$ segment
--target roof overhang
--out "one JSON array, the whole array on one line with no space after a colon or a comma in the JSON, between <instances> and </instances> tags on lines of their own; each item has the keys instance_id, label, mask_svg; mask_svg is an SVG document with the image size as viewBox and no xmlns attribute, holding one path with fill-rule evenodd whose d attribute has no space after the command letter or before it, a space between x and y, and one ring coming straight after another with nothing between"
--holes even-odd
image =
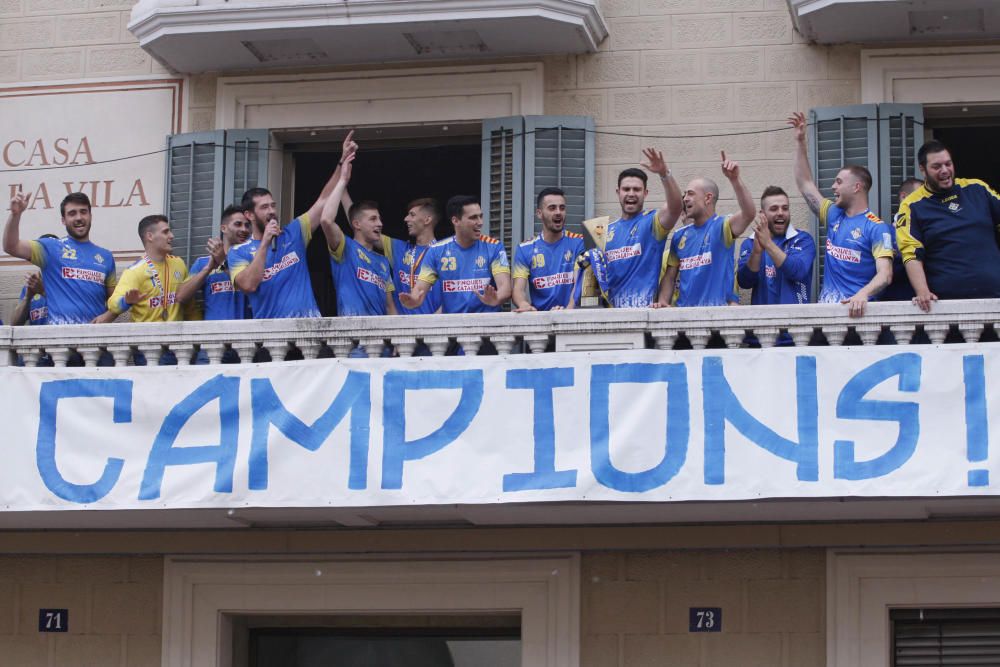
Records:
<instances>
[{"instance_id":1,"label":"roof overhang","mask_svg":"<svg viewBox=\"0 0 1000 667\"><path fill-rule=\"evenodd\" d=\"M508 57L594 52L609 32L594 0L141 0L133 8L129 28L144 49L170 69L182 73L418 61Z\"/></svg>"},{"instance_id":2,"label":"roof overhang","mask_svg":"<svg viewBox=\"0 0 1000 667\"><path fill-rule=\"evenodd\" d=\"M787 0L796 29L809 41L824 44L856 43L885 44L926 44L930 42L961 42L995 40L1000 38L1000 4L994 0Z\"/></svg>"}]
</instances>

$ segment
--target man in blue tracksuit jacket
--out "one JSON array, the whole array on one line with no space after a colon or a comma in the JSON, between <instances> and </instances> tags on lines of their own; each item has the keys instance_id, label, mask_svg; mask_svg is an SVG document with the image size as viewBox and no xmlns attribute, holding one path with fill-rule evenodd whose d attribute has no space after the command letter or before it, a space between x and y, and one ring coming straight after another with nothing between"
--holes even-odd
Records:
<instances>
[{"instance_id":1,"label":"man in blue tracksuit jacket","mask_svg":"<svg viewBox=\"0 0 1000 667\"><path fill-rule=\"evenodd\" d=\"M809 233L794 228L790 222L789 199L784 190L777 186L768 186L761 197L761 214L754 226L754 232L750 238L745 239L741 247L738 260L737 283L742 289L752 289L751 305L777 304L802 304L810 302L813 270L816 253L815 242Z\"/></svg>"}]
</instances>

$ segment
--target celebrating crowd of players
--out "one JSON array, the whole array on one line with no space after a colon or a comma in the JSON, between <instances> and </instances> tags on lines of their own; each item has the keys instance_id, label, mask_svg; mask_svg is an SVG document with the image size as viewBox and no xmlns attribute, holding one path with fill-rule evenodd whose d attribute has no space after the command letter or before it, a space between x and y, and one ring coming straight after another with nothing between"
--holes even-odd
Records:
<instances>
[{"instance_id":1,"label":"celebrating crowd of players","mask_svg":"<svg viewBox=\"0 0 1000 667\"><path fill-rule=\"evenodd\" d=\"M619 308L718 306L739 303L738 287L752 291L751 304L809 304L816 245L810 234L792 225L788 194L779 186L766 187L758 203L742 179L739 165L722 154L721 171L734 190L739 211L727 216L716 211L720 187L709 177L696 178L682 190L658 150L646 148L641 167L622 170L616 187L622 215L606 225L603 248L585 250L583 236L566 230L566 196L560 188L543 188L536 200L541 232L515 248L512 269L501 242L482 234L483 213L475 197L453 196L444 208L455 234L439 242L433 235L440 211L432 199L411 201L406 217L408 241L384 236L377 203L351 200L348 189L358 147L348 135L339 164L312 207L283 228L278 221L277 204L268 189L254 188L222 213L219 238L208 241L207 254L188 266L172 252L173 235L166 216L145 216L138 226L144 256L117 276L111 252L90 242L91 206L86 194L72 193L64 199L59 210L68 236L22 240L18 223L29 201L20 193L12 199L3 238L3 251L37 265L42 272L29 274L14 314L14 324L111 322L126 311L138 322L220 319L320 317L305 259L310 238L321 228L328 247L339 315L492 312L512 300L515 312L574 308L580 302L581 266L589 264L606 305ZM873 178L865 167L846 164L835 177L832 202L821 195L808 166L805 117L798 112L789 119L797 144L794 171L797 188L827 231L824 272L819 301L843 303L851 316L862 316L870 299L910 299L925 312L936 299L1000 298L1000 196L982 181L957 178L948 148L931 140L917 154L923 180L904 181L894 227L870 211L868 200ZM646 210L648 172L659 178L665 194L663 206ZM335 221L340 206L348 213L350 236ZM734 245L748 228L752 231L734 254Z\"/></svg>"}]
</instances>

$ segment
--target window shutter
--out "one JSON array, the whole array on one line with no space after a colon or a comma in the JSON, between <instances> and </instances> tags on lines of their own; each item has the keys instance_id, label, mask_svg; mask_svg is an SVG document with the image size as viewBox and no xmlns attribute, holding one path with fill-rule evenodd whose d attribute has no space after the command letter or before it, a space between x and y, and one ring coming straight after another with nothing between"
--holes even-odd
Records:
<instances>
[{"instance_id":1,"label":"window shutter","mask_svg":"<svg viewBox=\"0 0 1000 667\"><path fill-rule=\"evenodd\" d=\"M514 244L529 238L539 231L539 223L535 217L536 199L539 192L547 187L559 187L565 191L567 200L566 229L584 234L582 222L594 214L594 123L592 118L577 116L527 116L525 120L525 174L523 222L520 237L514 239Z\"/></svg>"},{"instance_id":2,"label":"window shutter","mask_svg":"<svg viewBox=\"0 0 1000 667\"><path fill-rule=\"evenodd\" d=\"M832 197L832 185L841 168L846 165L855 164L867 167L872 173L874 183L868 198L872 206L877 206L879 201L878 134L878 114L876 104L818 108L810 111L811 139L812 148L810 152L812 169L815 181L824 197ZM814 294L818 294L823 276L827 230L814 218L813 226L818 250L817 256L818 270L814 272Z\"/></svg>"},{"instance_id":3,"label":"window shutter","mask_svg":"<svg viewBox=\"0 0 1000 667\"><path fill-rule=\"evenodd\" d=\"M878 178L882 188L879 204L879 214L885 221L892 221L898 209L899 203L897 195L899 187L903 180L913 177L921 178L917 162L917 152L923 141L923 129L924 118L922 104L894 104L878 104L880 148L879 173Z\"/></svg>"},{"instance_id":4,"label":"window shutter","mask_svg":"<svg viewBox=\"0 0 1000 667\"><path fill-rule=\"evenodd\" d=\"M964 667L1000 665L1000 610L996 609L899 609L890 611L893 633L893 667Z\"/></svg>"},{"instance_id":5,"label":"window shutter","mask_svg":"<svg viewBox=\"0 0 1000 667\"><path fill-rule=\"evenodd\" d=\"M168 138L166 198L166 211L174 236L174 254L183 258L189 266L194 258L204 253L207 239L217 231L222 199L224 131L172 135Z\"/></svg>"},{"instance_id":6,"label":"window shutter","mask_svg":"<svg viewBox=\"0 0 1000 667\"><path fill-rule=\"evenodd\" d=\"M508 253L512 252L515 237L514 232L515 227L520 228L524 192L523 181L524 123L523 117L505 117L484 120L482 128L482 177L481 199L484 215L484 232L501 240Z\"/></svg>"},{"instance_id":7,"label":"window shutter","mask_svg":"<svg viewBox=\"0 0 1000 667\"><path fill-rule=\"evenodd\" d=\"M225 134L225 180L223 196L223 207L238 203L246 190L255 187L266 187L267 179L269 136L269 130L227 130Z\"/></svg>"}]
</instances>

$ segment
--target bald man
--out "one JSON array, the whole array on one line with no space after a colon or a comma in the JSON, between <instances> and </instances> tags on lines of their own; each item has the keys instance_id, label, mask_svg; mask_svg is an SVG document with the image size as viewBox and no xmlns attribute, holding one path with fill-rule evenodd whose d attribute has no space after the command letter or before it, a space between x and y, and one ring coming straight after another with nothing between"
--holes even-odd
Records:
<instances>
[{"instance_id":1,"label":"bald man","mask_svg":"<svg viewBox=\"0 0 1000 667\"><path fill-rule=\"evenodd\" d=\"M710 178L697 178L689 183L683 193L684 214L687 224L674 232L668 253L664 258L665 267L654 307L670 307L675 281L678 289L677 306L718 306L738 302L735 291L735 263L733 249L735 241L755 218L756 208L752 195L740 176L740 167L735 161L728 159L723 150L721 167L723 174L731 183L739 206L739 213L723 217L715 211L719 195L718 185Z\"/></svg>"}]
</instances>

